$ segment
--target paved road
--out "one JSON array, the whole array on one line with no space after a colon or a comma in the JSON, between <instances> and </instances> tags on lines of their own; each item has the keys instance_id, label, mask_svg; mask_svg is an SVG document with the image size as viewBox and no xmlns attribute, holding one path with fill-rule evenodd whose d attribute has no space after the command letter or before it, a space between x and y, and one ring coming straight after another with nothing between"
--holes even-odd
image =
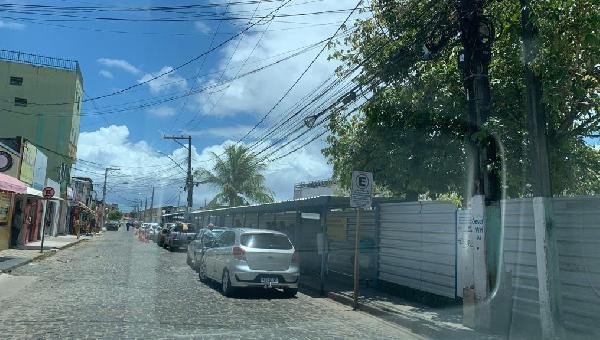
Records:
<instances>
[{"instance_id":1,"label":"paved road","mask_svg":"<svg viewBox=\"0 0 600 340\"><path fill-rule=\"evenodd\" d=\"M347 307L324 298L315 298L299 293L297 298L287 299L277 293L260 290L233 298L226 298L220 294L216 285L207 285L199 282L195 273L185 263L185 252L171 253L151 242L146 244L134 239L130 232L110 232L60 252L56 256L13 270L12 293L0 295L0 332L2 339L16 337L51 338L125 338L191 338L233 338L256 339L275 338L294 339L317 338L410 338L414 336L405 329L360 312L353 312ZM14 280L23 280L19 289L14 289Z\"/></svg>"}]
</instances>

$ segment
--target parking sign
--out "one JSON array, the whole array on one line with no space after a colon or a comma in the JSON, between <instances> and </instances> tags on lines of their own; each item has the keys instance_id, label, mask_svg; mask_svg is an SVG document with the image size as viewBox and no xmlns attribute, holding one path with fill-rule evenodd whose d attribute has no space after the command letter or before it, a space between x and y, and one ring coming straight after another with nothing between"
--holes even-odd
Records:
<instances>
[{"instance_id":1,"label":"parking sign","mask_svg":"<svg viewBox=\"0 0 600 340\"><path fill-rule=\"evenodd\" d=\"M367 208L371 206L372 200L373 182L373 178L372 173L368 172L358 171L352 171L352 180L350 200L350 206L357 208Z\"/></svg>"}]
</instances>

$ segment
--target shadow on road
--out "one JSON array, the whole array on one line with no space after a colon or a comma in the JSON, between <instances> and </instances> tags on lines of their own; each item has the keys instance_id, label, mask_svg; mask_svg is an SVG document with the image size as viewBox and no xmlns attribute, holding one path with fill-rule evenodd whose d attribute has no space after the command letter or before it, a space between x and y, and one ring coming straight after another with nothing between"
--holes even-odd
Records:
<instances>
[{"instance_id":1,"label":"shadow on road","mask_svg":"<svg viewBox=\"0 0 600 340\"><path fill-rule=\"evenodd\" d=\"M276 300L281 299L295 299L295 297L291 298L286 296L285 295L282 290L277 289L273 288L269 289L261 288L238 288L232 298L235 299L253 300L260 299ZM221 288L221 284L212 280L205 283L200 283L220 292Z\"/></svg>"}]
</instances>

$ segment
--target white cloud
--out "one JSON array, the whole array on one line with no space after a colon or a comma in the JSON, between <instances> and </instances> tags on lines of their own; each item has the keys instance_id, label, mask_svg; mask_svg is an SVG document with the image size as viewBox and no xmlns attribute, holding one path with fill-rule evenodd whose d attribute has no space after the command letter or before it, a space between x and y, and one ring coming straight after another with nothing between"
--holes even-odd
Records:
<instances>
[{"instance_id":1,"label":"white cloud","mask_svg":"<svg viewBox=\"0 0 600 340\"><path fill-rule=\"evenodd\" d=\"M141 71L136 67L127 61L126 60L118 59L105 58L101 58L97 60L100 64L110 67L118 68L131 74L139 74Z\"/></svg>"},{"instance_id":2,"label":"white cloud","mask_svg":"<svg viewBox=\"0 0 600 340\"><path fill-rule=\"evenodd\" d=\"M246 77L234 81L225 92L213 94L201 93L193 97L193 109L204 115L230 116L243 113L262 116L271 108L306 68L319 51L321 46L306 53ZM322 15L310 16L310 24L301 29L285 30L291 26L300 27L302 24L291 24L286 22L294 19L275 19L266 33L262 37L263 26L256 26L254 30L259 32L245 35L236 49L237 39L226 45L223 49L219 70L225 70L224 79L234 78L238 73L238 68L231 65L240 65L250 56L246 65L239 73L244 73L275 60L256 62L260 59L269 58L287 51L300 48L319 41L332 35L339 25L328 25L333 22L342 22L349 12ZM286 98L271 115L270 119L275 119L280 116L294 103L310 92L323 81L331 77L339 62L334 60L328 61L327 58L331 51L325 50ZM281 9L281 13L289 14L354 8L357 2L353 0L342 0L330 2L307 3ZM256 5L235 5L236 10L253 11ZM272 10L272 6L261 6L256 16L264 15ZM207 86L218 81L220 73L206 81ZM356 13L346 26L352 27L352 21L361 14ZM226 65L231 56L231 64ZM255 47L260 38L259 46Z\"/></svg>"},{"instance_id":3,"label":"white cloud","mask_svg":"<svg viewBox=\"0 0 600 340\"><path fill-rule=\"evenodd\" d=\"M96 191L101 194L105 166L115 166L121 169L116 172L112 172L107 183L108 188L107 201L127 206L133 205L132 200L144 199L147 194L150 200L151 187L155 186L155 206L162 205L176 204L178 195L184 183L187 154L186 148L179 147L167 156L160 153L143 140L132 142L128 127L112 125L93 131L80 133L77 155L78 159L86 160L101 164L101 166L79 161L75 167L81 170L74 170L73 176L85 176L93 179ZM331 176L331 168L326 163L320 152L321 144L314 143L285 158L270 164L265 174L267 186L273 190L277 200L293 199L293 184L303 181L328 178ZM222 143L206 147L200 151L192 147L192 165L194 169L205 168L210 169L213 164L211 153L221 154L226 145L233 143L232 139ZM194 207L201 206L205 200L211 200L217 189L206 185L202 185L194 190ZM181 204L184 204L186 195L181 193ZM298 145L290 145L285 150L291 150ZM179 163L183 169L174 164L173 160Z\"/></svg>"},{"instance_id":4,"label":"white cloud","mask_svg":"<svg viewBox=\"0 0 600 340\"><path fill-rule=\"evenodd\" d=\"M20 23L9 21L10 22L0 20L0 29L5 28L11 30L22 30L26 28L26 25Z\"/></svg>"},{"instance_id":5,"label":"white cloud","mask_svg":"<svg viewBox=\"0 0 600 340\"><path fill-rule=\"evenodd\" d=\"M159 107L154 107L147 110L150 114L160 117L167 117L175 115L176 113L175 109L169 106L157 106Z\"/></svg>"},{"instance_id":6,"label":"white cloud","mask_svg":"<svg viewBox=\"0 0 600 340\"><path fill-rule=\"evenodd\" d=\"M204 34L211 32L211 30L210 26L209 26L203 22L199 21L197 21L194 23L195 29Z\"/></svg>"},{"instance_id":7,"label":"white cloud","mask_svg":"<svg viewBox=\"0 0 600 340\"><path fill-rule=\"evenodd\" d=\"M101 70L100 72L99 70L99 75L105 78L109 79L113 79L114 77L114 76L110 71L106 70Z\"/></svg>"},{"instance_id":8,"label":"white cloud","mask_svg":"<svg viewBox=\"0 0 600 340\"><path fill-rule=\"evenodd\" d=\"M149 80L160 75L173 70L173 67L169 66L165 66L157 72L143 75L138 81L140 83L149 81L147 84L149 87L151 92L155 94L166 91L172 88L176 89L183 90L187 89L188 85L187 80L175 72L169 73L161 77L151 81Z\"/></svg>"}]
</instances>

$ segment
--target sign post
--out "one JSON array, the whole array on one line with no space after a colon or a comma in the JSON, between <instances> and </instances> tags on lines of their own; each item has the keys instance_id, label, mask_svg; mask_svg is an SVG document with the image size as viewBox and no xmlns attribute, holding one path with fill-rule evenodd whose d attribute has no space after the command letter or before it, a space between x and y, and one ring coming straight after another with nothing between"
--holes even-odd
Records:
<instances>
[{"instance_id":1,"label":"sign post","mask_svg":"<svg viewBox=\"0 0 600 340\"><path fill-rule=\"evenodd\" d=\"M360 221L362 209L370 207L372 203L373 179L372 172L353 171L352 178L350 201L350 206L356 208L355 242L354 267L354 281L353 304L353 309L358 310L359 282L359 268L360 264L359 260L360 252Z\"/></svg>"},{"instance_id":2,"label":"sign post","mask_svg":"<svg viewBox=\"0 0 600 340\"><path fill-rule=\"evenodd\" d=\"M43 197L46 200L51 199L55 194L55 189L51 187L47 186L48 187L44 187L42 191ZM43 249L45 237L46 226L42 224L42 235L40 249L40 253L43 253ZM44 224L48 222L44 221Z\"/></svg>"}]
</instances>

